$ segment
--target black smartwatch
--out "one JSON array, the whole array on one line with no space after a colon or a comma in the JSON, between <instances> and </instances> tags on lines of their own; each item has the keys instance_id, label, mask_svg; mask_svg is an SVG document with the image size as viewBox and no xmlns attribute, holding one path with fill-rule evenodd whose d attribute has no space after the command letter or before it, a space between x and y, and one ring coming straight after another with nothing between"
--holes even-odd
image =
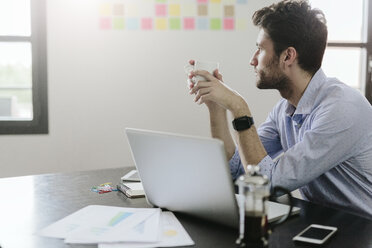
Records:
<instances>
[{"instance_id":1,"label":"black smartwatch","mask_svg":"<svg viewBox=\"0 0 372 248\"><path fill-rule=\"evenodd\" d=\"M244 116L237 118L232 121L233 126L236 131L242 131L250 128L254 123L253 118L248 116Z\"/></svg>"}]
</instances>

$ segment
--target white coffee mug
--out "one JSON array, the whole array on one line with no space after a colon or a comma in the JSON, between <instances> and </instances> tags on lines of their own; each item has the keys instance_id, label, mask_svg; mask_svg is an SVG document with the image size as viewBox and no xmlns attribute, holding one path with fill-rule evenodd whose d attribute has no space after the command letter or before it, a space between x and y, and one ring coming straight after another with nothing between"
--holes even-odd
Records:
<instances>
[{"instance_id":1,"label":"white coffee mug","mask_svg":"<svg viewBox=\"0 0 372 248\"><path fill-rule=\"evenodd\" d=\"M217 69L219 69L219 63L217 62L211 62L199 61L195 61L194 65L189 64L184 67L186 74L188 74L192 71L203 70L207 71L213 75L213 71ZM191 80L194 84L196 84L200 81L205 81L207 80L203 77L198 75L198 76L193 77Z\"/></svg>"}]
</instances>

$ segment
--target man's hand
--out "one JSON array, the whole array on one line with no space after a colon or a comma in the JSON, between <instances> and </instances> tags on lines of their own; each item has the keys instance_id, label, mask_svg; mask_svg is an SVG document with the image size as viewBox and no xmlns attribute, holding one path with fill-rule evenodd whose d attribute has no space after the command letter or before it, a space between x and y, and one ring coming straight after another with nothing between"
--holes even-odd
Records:
<instances>
[{"instance_id":1,"label":"man's hand","mask_svg":"<svg viewBox=\"0 0 372 248\"><path fill-rule=\"evenodd\" d=\"M197 84L190 87L190 94L195 94L195 99L193 100L199 104L205 103L208 107L213 103L223 108L232 111L233 115L238 117L244 115L250 115L249 109L246 103L242 97L235 91L231 89L226 85L222 81L222 76L216 69L213 75L206 71L195 71L190 73L190 78L197 75L204 77L208 81L199 81Z\"/></svg>"},{"instance_id":2,"label":"man's hand","mask_svg":"<svg viewBox=\"0 0 372 248\"><path fill-rule=\"evenodd\" d=\"M205 103L209 110L209 111L224 110L223 108L216 103L212 101L207 101L203 102ZM188 85L190 90L190 94L194 94L191 92L195 85L192 81L192 78L196 75L191 72L188 76ZM213 73L213 76L219 80L222 81L222 76L219 72L217 68ZM194 60L190 60L189 63L194 66L195 62Z\"/></svg>"}]
</instances>

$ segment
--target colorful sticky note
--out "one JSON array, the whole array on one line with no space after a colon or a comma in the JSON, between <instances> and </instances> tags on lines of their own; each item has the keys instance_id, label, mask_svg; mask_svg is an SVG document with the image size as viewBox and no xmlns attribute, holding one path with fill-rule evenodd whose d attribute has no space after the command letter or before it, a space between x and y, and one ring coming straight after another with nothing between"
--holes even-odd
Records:
<instances>
[{"instance_id":1,"label":"colorful sticky note","mask_svg":"<svg viewBox=\"0 0 372 248\"><path fill-rule=\"evenodd\" d=\"M169 15L172 16L180 16L180 5L178 4L169 4L168 11L169 11Z\"/></svg>"},{"instance_id":2,"label":"colorful sticky note","mask_svg":"<svg viewBox=\"0 0 372 248\"><path fill-rule=\"evenodd\" d=\"M155 12L156 16L166 16L167 14L167 5L165 4L156 4L155 7Z\"/></svg>"},{"instance_id":3,"label":"colorful sticky note","mask_svg":"<svg viewBox=\"0 0 372 248\"><path fill-rule=\"evenodd\" d=\"M183 19L183 26L184 30L191 30L195 29L195 19L191 17L187 17Z\"/></svg>"},{"instance_id":4,"label":"colorful sticky note","mask_svg":"<svg viewBox=\"0 0 372 248\"><path fill-rule=\"evenodd\" d=\"M227 17L233 17L235 13L234 8L234 6L232 5L225 5L224 8L224 16Z\"/></svg>"},{"instance_id":5,"label":"colorful sticky note","mask_svg":"<svg viewBox=\"0 0 372 248\"><path fill-rule=\"evenodd\" d=\"M211 18L210 21L210 29L213 30L220 30L221 28L221 19L219 18Z\"/></svg>"},{"instance_id":6,"label":"colorful sticky note","mask_svg":"<svg viewBox=\"0 0 372 248\"><path fill-rule=\"evenodd\" d=\"M198 16L207 16L208 14L208 6L204 4L200 4L202 5L198 5L198 9L197 13L198 11Z\"/></svg>"},{"instance_id":7,"label":"colorful sticky note","mask_svg":"<svg viewBox=\"0 0 372 248\"><path fill-rule=\"evenodd\" d=\"M124 18L114 18L113 21L113 29L120 30L120 29L124 29Z\"/></svg>"},{"instance_id":8,"label":"colorful sticky note","mask_svg":"<svg viewBox=\"0 0 372 248\"><path fill-rule=\"evenodd\" d=\"M211 3L210 5L209 3L209 7L208 14L209 12L209 17L221 17L222 13L222 6L219 4Z\"/></svg>"},{"instance_id":9,"label":"colorful sticky note","mask_svg":"<svg viewBox=\"0 0 372 248\"><path fill-rule=\"evenodd\" d=\"M179 18L170 18L169 21L169 29L172 30L180 30L181 28L181 19Z\"/></svg>"},{"instance_id":10,"label":"colorful sticky note","mask_svg":"<svg viewBox=\"0 0 372 248\"><path fill-rule=\"evenodd\" d=\"M186 4L186 3L181 5L181 15L184 16L192 17L196 16L196 5L194 4L189 4L191 3Z\"/></svg>"},{"instance_id":11,"label":"colorful sticky note","mask_svg":"<svg viewBox=\"0 0 372 248\"><path fill-rule=\"evenodd\" d=\"M237 20L236 18L235 25L235 29L238 30L246 30L248 25L248 23L247 19L243 18L238 18Z\"/></svg>"},{"instance_id":12,"label":"colorful sticky note","mask_svg":"<svg viewBox=\"0 0 372 248\"><path fill-rule=\"evenodd\" d=\"M208 3L208 0L197 0L197 3Z\"/></svg>"},{"instance_id":13,"label":"colorful sticky note","mask_svg":"<svg viewBox=\"0 0 372 248\"><path fill-rule=\"evenodd\" d=\"M104 30L108 30L111 29L111 18L103 17L105 18L101 18L99 23L100 29Z\"/></svg>"},{"instance_id":14,"label":"colorful sticky note","mask_svg":"<svg viewBox=\"0 0 372 248\"><path fill-rule=\"evenodd\" d=\"M200 30L208 30L209 28L209 20L206 18L198 18L197 21L197 28Z\"/></svg>"},{"instance_id":15,"label":"colorful sticky note","mask_svg":"<svg viewBox=\"0 0 372 248\"><path fill-rule=\"evenodd\" d=\"M211 3L216 3L220 4L221 2L221 0L210 0Z\"/></svg>"},{"instance_id":16,"label":"colorful sticky note","mask_svg":"<svg viewBox=\"0 0 372 248\"><path fill-rule=\"evenodd\" d=\"M120 16L124 15L124 5L122 4L115 4L113 7L113 14L116 15Z\"/></svg>"},{"instance_id":17,"label":"colorful sticky note","mask_svg":"<svg viewBox=\"0 0 372 248\"><path fill-rule=\"evenodd\" d=\"M129 30L138 30L139 28L139 19L137 18L127 18L126 21L126 28Z\"/></svg>"},{"instance_id":18,"label":"colorful sticky note","mask_svg":"<svg viewBox=\"0 0 372 248\"><path fill-rule=\"evenodd\" d=\"M111 5L109 4L101 4L99 10L101 16L107 16L111 15Z\"/></svg>"},{"instance_id":19,"label":"colorful sticky note","mask_svg":"<svg viewBox=\"0 0 372 248\"><path fill-rule=\"evenodd\" d=\"M232 18L225 18L223 22L223 26L224 30L234 30L234 19Z\"/></svg>"},{"instance_id":20,"label":"colorful sticky note","mask_svg":"<svg viewBox=\"0 0 372 248\"><path fill-rule=\"evenodd\" d=\"M138 7L139 8L138 4L127 4L125 7L125 16L128 17L138 17L139 13Z\"/></svg>"},{"instance_id":21,"label":"colorful sticky note","mask_svg":"<svg viewBox=\"0 0 372 248\"><path fill-rule=\"evenodd\" d=\"M152 30L153 28L153 22L152 18L142 18L141 21L141 29L144 30Z\"/></svg>"},{"instance_id":22,"label":"colorful sticky note","mask_svg":"<svg viewBox=\"0 0 372 248\"><path fill-rule=\"evenodd\" d=\"M167 19L165 18L156 18L155 21L155 28L158 30L166 30L167 28Z\"/></svg>"}]
</instances>

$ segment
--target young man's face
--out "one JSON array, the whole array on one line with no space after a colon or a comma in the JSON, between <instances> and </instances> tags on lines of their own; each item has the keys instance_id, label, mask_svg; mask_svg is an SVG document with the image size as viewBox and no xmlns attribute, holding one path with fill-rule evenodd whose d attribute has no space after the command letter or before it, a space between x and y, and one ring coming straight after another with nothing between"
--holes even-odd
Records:
<instances>
[{"instance_id":1,"label":"young man's face","mask_svg":"<svg viewBox=\"0 0 372 248\"><path fill-rule=\"evenodd\" d=\"M250 63L254 68L256 75L256 86L261 89L282 89L287 86L289 80L282 70L280 69L279 62L279 57L275 53L273 43L272 41L266 33L264 29L261 28L258 35L256 44L257 46L257 50L254 54L250 62Z\"/></svg>"}]
</instances>

